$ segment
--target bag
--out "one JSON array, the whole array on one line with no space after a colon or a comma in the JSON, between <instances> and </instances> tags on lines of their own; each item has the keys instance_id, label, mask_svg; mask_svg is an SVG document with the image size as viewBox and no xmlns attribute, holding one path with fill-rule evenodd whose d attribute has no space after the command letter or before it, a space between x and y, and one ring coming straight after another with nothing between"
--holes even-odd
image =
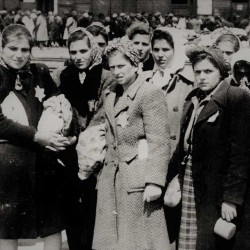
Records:
<instances>
[{"instance_id":1,"label":"bag","mask_svg":"<svg viewBox=\"0 0 250 250\"><path fill-rule=\"evenodd\" d=\"M97 172L102 165L105 157L106 151L105 125L104 123L93 126L91 126L87 127L87 129L80 133L78 143L76 148L78 157L79 171L78 175L81 180L87 179L94 171Z\"/></svg>"},{"instance_id":2,"label":"bag","mask_svg":"<svg viewBox=\"0 0 250 250\"><path fill-rule=\"evenodd\" d=\"M176 175L172 180L167 187L164 197L164 204L169 207L174 207L178 205L181 199L181 192L180 183L178 177L178 175Z\"/></svg>"}]
</instances>

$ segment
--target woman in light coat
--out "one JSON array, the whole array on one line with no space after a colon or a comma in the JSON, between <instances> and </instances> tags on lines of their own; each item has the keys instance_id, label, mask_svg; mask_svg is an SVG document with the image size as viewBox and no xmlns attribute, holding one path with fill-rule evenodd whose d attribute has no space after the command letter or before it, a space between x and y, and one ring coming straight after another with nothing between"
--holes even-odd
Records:
<instances>
[{"instance_id":1,"label":"woman in light coat","mask_svg":"<svg viewBox=\"0 0 250 250\"><path fill-rule=\"evenodd\" d=\"M106 91L105 107L106 121L106 139L107 149L104 166L100 175L98 185L97 211L93 245L93 249L109 250L113 249L118 250L143 250L148 249L153 250L170 249L169 239L164 216L161 197L166 177L169 158L169 133L166 101L162 90L147 82L147 74L137 75L139 59L137 52L133 47L132 42L124 39L113 40L107 51L110 69L115 79L116 83Z\"/></svg>"}]
</instances>

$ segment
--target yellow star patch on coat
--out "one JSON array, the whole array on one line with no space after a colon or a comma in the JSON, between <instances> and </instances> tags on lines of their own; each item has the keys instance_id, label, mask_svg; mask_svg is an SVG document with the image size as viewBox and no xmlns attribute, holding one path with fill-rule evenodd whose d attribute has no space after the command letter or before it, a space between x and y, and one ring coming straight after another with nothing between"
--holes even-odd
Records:
<instances>
[{"instance_id":1,"label":"yellow star patch on coat","mask_svg":"<svg viewBox=\"0 0 250 250\"><path fill-rule=\"evenodd\" d=\"M36 86L38 87L35 87L35 92L36 90L35 98L36 96L41 103L43 101L41 100L45 97L44 90L45 92L44 88L40 88L40 86Z\"/></svg>"},{"instance_id":2,"label":"yellow star patch on coat","mask_svg":"<svg viewBox=\"0 0 250 250\"><path fill-rule=\"evenodd\" d=\"M124 112L120 114L117 119L117 125L119 125L123 128L124 128L129 125L128 119L129 117L127 114L127 112Z\"/></svg>"}]
</instances>

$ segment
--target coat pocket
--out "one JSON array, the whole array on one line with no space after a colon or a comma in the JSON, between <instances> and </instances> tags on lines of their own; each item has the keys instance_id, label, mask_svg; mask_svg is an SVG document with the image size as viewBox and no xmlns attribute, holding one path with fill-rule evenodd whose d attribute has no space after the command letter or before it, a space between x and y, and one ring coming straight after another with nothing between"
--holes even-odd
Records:
<instances>
[{"instance_id":1,"label":"coat pocket","mask_svg":"<svg viewBox=\"0 0 250 250\"><path fill-rule=\"evenodd\" d=\"M145 188L145 175L146 159L141 160L137 159L136 159L130 163L127 167L128 173L128 193L137 192L143 192Z\"/></svg>"}]
</instances>

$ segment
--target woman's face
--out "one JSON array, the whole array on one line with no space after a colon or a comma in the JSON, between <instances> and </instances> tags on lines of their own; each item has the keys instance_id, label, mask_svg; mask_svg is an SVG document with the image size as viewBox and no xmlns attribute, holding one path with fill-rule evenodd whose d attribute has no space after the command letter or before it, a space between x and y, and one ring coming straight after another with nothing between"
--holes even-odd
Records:
<instances>
[{"instance_id":1,"label":"woman's face","mask_svg":"<svg viewBox=\"0 0 250 250\"><path fill-rule=\"evenodd\" d=\"M83 70L89 67L90 64L92 60L92 53L91 49L88 44L88 37L84 37L82 40L78 40L71 43L69 49L70 59L79 70Z\"/></svg>"},{"instance_id":2,"label":"woman's face","mask_svg":"<svg viewBox=\"0 0 250 250\"><path fill-rule=\"evenodd\" d=\"M2 58L6 65L14 69L20 69L29 61L31 53L31 50L30 45L28 39L23 36L22 37L10 36L8 40L8 43L3 47L2 52Z\"/></svg>"},{"instance_id":3,"label":"woman's face","mask_svg":"<svg viewBox=\"0 0 250 250\"><path fill-rule=\"evenodd\" d=\"M108 60L109 60L109 64L110 70L115 79L116 79L117 83L124 86L132 84L136 77L136 73L138 69L137 67L133 66L123 53L117 51L111 54L110 53Z\"/></svg>"},{"instance_id":4,"label":"woman's face","mask_svg":"<svg viewBox=\"0 0 250 250\"><path fill-rule=\"evenodd\" d=\"M137 34L133 36L132 40L135 48L138 50L140 58L140 61L143 62L146 60L150 52L150 35L144 34Z\"/></svg>"},{"instance_id":5,"label":"woman's face","mask_svg":"<svg viewBox=\"0 0 250 250\"><path fill-rule=\"evenodd\" d=\"M217 47L221 50L226 61L226 62L230 64L231 62L232 57L235 52L236 52L234 46L234 44L232 42L228 41L220 41L222 42L218 43Z\"/></svg>"},{"instance_id":6,"label":"woman's face","mask_svg":"<svg viewBox=\"0 0 250 250\"><path fill-rule=\"evenodd\" d=\"M164 39L158 39L160 40L155 40L152 49L152 53L154 60L158 67L165 69L168 67L170 67L174 57L174 50L168 42Z\"/></svg>"},{"instance_id":7,"label":"woman's face","mask_svg":"<svg viewBox=\"0 0 250 250\"><path fill-rule=\"evenodd\" d=\"M102 55L104 55L106 47L107 47L107 43L103 35L99 34L98 36L94 36L94 40L97 44L100 49Z\"/></svg>"},{"instance_id":8,"label":"woman's face","mask_svg":"<svg viewBox=\"0 0 250 250\"><path fill-rule=\"evenodd\" d=\"M194 72L196 83L197 83L199 88L205 92L210 92L218 85L221 80L221 75L219 69L214 66L208 59L205 59L201 61L196 63L194 66Z\"/></svg>"}]
</instances>

